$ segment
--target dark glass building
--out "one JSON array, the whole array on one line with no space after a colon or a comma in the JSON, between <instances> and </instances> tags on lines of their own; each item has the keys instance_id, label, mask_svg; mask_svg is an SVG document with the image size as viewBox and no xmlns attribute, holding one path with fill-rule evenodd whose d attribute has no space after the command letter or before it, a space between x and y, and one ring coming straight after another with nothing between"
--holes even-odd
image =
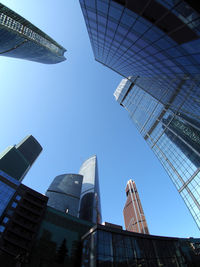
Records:
<instances>
[{"instance_id":1,"label":"dark glass building","mask_svg":"<svg viewBox=\"0 0 200 267\"><path fill-rule=\"evenodd\" d=\"M95 223L101 223L101 211L100 196L99 181L98 172L97 159L96 155L94 155L86 160L82 165L79 172L83 177L83 180L81 194L79 212L79 218Z\"/></svg>"},{"instance_id":2,"label":"dark glass building","mask_svg":"<svg viewBox=\"0 0 200 267\"><path fill-rule=\"evenodd\" d=\"M47 207L44 217L42 221L30 259L28 267L34 267L38 266L45 267L79 267L81 264L81 238L90 228L94 226L91 222L85 221L70 215L57 210L50 207Z\"/></svg>"},{"instance_id":3,"label":"dark glass building","mask_svg":"<svg viewBox=\"0 0 200 267\"><path fill-rule=\"evenodd\" d=\"M12 177L20 181L22 181L24 177L30 168L41 152L42 148L38 141L31 135L29 135L23 139L19 144L12 146L9 147L0 154L0 169Z\"/></svg>"},{"instance_id":4,"label":"dark glass building","mask_svg":"<svg viewBox=\"0 0 200 267\"><path fill-rule=\"evenodd\" d=\"M115 93L116 99L129 113L141 134L155 153L170 176L178 191L183 198L195 221L200 229L200 191L199 180L200 176L199 161L200 154L198 150L199 142L200 107L200 9L194 1L136 0L80 0L81 6L90 38L91 43L96 60L125 77L120 84Z\"/></svg>"},{"instance_id":5,"label":"dark glass building","mask_svg":"<svg viewBox=\"0 0 200 267\"><path fill-rule=\"evenodd\" d=\"M126 230L145 234L149 234L149 232L146 220L138 192L136 186L135 182L131 180L130 179L127 183L126 190L126 194L127 198L123 211L125 226Z\"/></svg>"},{"instance_id":6,"label":"dark glass building","mask_svg":"<svg viewBox=\"0 0 200 267\"><path fill-rule=\"evenodd\" d=\"M83 176L78 174L65 174L55 177L55 178L49 187L45 195L49 198L48 202L48 206L77 217L78 215L79 204L82 185Z\"/></svg>"},{"instance_id":7,"label":"dark glass building","mask_svg":"<svg viewBox=\"0 0 200 267\"><path fill-rule=\"evenodd\" d=\"M2 4L0 4L0 33L1 37L0 42L0 55L5 56L23 59L34 61L47 64L53 64L61 62L65 60L64 53L67 50L64 48L43 32L28 21L19 15Z\"/></svg>"},{"instance_id":8,"label":"dark glass building","mask_svg":"<svg viewBox=\"0 0 200 267\"><path fill-rule=\"evenodd\" d=\"M0 215L0 261L6 266L7 262L4 262L3 258L6 258L6 255L11 255L7 258L11 261L17 260L17 258L28 257L31 251L42 219L45 211L48 198L15 180L11 178L4 174L0 179L4 178L4 185L14 189L14 192L11 197L8 193L8 189L6 196L4 193L4 199L7 199L7 202L3 210ZM1 203L1 209L2 207L2 201Z\"/></svg>"},{"instance_id":9,"label":"dark glass building","mask_svg":"<svg viewBox=\"0 0 200 267\"><path fill-rule=\"evenodd\" d=\"M186 238L178 238L164 237L135 233L101 225L98 225L94 227L86 234L82 237L83 248L82 251L82 262L81 267L123 267L130 266L139 267L146 266L155 267L164 266L177 267L181 266L186 267L198 267L200 259L200 239Z\"/></svg>"}]
</instances>

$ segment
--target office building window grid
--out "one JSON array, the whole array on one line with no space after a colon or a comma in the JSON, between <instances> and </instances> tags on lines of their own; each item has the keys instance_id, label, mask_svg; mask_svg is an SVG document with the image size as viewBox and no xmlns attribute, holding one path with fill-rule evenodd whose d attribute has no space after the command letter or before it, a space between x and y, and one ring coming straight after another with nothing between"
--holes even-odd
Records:
<instances>
[{"instance_id":1,"label":"office building window grid","mask_svg":"<svg viewBox=\"0 0 200 267\"><path fill-rule=\"evenodd\" d=\"M136 84L155 98L164 104L170 103L170 109L174 111L180 110L182 113L186 113L190 116L200 116L200 103L199 99L200 95L199 91L200 83L200 53L199 24L200 19L198 14L189 6L185 2L181 1L175 5L174 3L167 5L165 1L157 1L164 5L170 13L174 13L183 23L187 27L192 28L192 31L196 31L197 39L180 44L175 41L155 25L148 20L119 4L114 1L102 0L91 1L85 0L80 0L80 2L85 19L93 50L96 60L128 78L134 83L137 77Z\"/></svg>"},{"instance_id":2,"label":"office building window grid","mask_svg":"<svg viewBox=\"0 0 200 267\"><path fill-rule=\"evenodd\" d=\"M126 77L134 75L147 76L155 76L162 75L170 77L176 75L193 74L199 74L200 53L199 40L194 40L180 45L155 25L148 20L119 4L113 1L98 0L94 1L80 0L81 5L85 19L95 56L97 60L115 70ZM179 18L199 36L199 15L191 8L186 18L184 18L184 10L189 8L185 2L180 1L179 4L166 7ZM159 1L163 5L164 1Z\"/></svg>"}]
</instances>

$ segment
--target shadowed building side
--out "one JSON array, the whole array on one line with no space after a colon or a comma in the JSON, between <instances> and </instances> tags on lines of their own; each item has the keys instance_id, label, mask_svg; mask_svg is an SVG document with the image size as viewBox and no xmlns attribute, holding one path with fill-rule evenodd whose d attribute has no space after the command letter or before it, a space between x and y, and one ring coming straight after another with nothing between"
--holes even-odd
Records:
<instances>
[{"instance_id":1,"label":"shadowed building side","mask_svg":"<svg viewBox=\"0 0 200 267\"><path fill-rule=\"evenodd\" d=\"M12 146L10 146L3 151L0 155L0 169L12 177L20 181L22 181L28 171L42 151L42 147L39 143L32 135L29 135L23 139L19 144Z\"/></svg>"},{"instance_id":2,"label":"shadowed building side","mask_svg":"<svg viewBox=\"0 0 200 267\"><path fill-rule=\"evenodd\" d=\"M134 181L130 180L127 182L126 191L127 198L126 203L123 212L126 230L145 234L149 234L149 232L147 224L140 200L135 183Z\"/></svg>"}]
</instances>

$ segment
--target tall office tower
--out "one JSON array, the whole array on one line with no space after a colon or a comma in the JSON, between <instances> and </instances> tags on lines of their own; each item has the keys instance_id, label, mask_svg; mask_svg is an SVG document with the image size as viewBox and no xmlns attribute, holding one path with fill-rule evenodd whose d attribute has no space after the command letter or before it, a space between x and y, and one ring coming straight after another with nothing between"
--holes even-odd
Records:
<instances>
[{"instance_id":1,"label":"tall office tower","mask_svg":"<svg viewBox=\"0 0 200 267\"><path fill-rule=\"evenodd\" d=\"M49 198L48 202L48 206L64 212L77 217L78 216L78 212L80 199L81 190L82 186L83 176L78 174L65 174L55 177L55 178L49 187L45 195Z\"/></svg>"},{"instance_id":2,"label":"tall office tower","mask_svg":"<svg viewBox=\"0 0 200 267\"><path fill-rule=\"evenodd\" d=\"M0 154L0 169L12 177L20 181L22 181L22 180L41 152L42 148L38 141L31 135L29 135L23 139L18 145L10 146L6 149Z\"/></svg>"},{"instance_id":3,"label":"tall office tower","mask_svg":"<svg viewBox=\"0 0 200 267\"><path fill-rule=\"evenodd\" d=\"M115 92L116 100L128 111L131 118L140 132L160 161L166 170L175 186L185 202L199 228L200 228L200 186L199 182L200 174L200 127L199 120L190 118L190 117L177 112L178 113L173 112L168 108L143 90L138 86L132 83L128 79L123 79Z\"/></svg>"},{"instance_id":4,"label":"tall office tower","mask_svg":"<svg viewBox=\"0 0 200 267\"><path fill-rule=\"evenodd\" d=\"M85 161L82 165L80 169L79 174L83 175L83 180L81 193L81 197L79 211L79 218L96 223L101 223L101 209L100 200L99 181L98 174L97 159L96 154Z\"/></svg>"},{"instance_id":5,"label":"tall office tower","mask_svg":"<svg viewBox=\"0 0 200 267\"><path fill-rule=\"evenodd\" d=\"M199 160L200 154L198 150L199 140L200 106L200 21L200 9L194 1L134 0L110 0L106 1L100 0L80 0L81 5L94 54L95 59L128 79L122 81L115 93L118 102L127 109L132 119L143 136L164 166L185 202L200 229L200 189L198 180L200 176Z\"/></svg>"},{"instance_id":6,"label":"tall office tower","mask_svg":"<svg viewBox=\"0 0 200 267\"><path fill-rule=\"evenodd\" d=\"M130 180L127 182L126 191L127 198L126 203L123 211L125 226L126 230L145 234L149 234L149 232L147 224L143 210L136 186L134 181Z\"/></svg>"},{"instance_id":7,"label":"tall office tower","mask_svg":"<svg viewBox=\"0 0 200 267\"><path fill-rule=\"evenodd\" d=\"M38 62L48 64L53 64L61 62L65 60L64 53L67 50L64 48L43 32L28 21L19 15L2 4L0 4L0 33L1 37L0 42L0 55L5 56L24 59Z\"/></svg>"}]
</instances>

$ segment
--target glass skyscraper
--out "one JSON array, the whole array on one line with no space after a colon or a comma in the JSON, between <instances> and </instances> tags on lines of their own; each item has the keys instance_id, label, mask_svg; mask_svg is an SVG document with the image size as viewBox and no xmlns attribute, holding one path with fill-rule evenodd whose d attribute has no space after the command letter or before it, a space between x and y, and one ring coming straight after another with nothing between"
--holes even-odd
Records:
<instances>
[{"instance_id":1,"label":"glass skyscraper","mask_svg":"<svg viewBox=\"0 0 200 267\"><path fill-rule=\"evenodd\" d=\"M1 37L0 42L0 55L3 56L14 57L47 64L53 64L61 62L65 60L64 53L67 50L64 48L43 32L28 21L19 15L2 4L0 4L0 33Z\"/></svg>"},{"instance_id":2,"label":"glass skyscraper","mask_svg":"<svg viewBox=\"0 0 200 267\"><path fill-rule=\"evenodd\" d=\"M96 223L101 223L101 207L100 200L99 181L98 174L97 159L96 155L95 155L85 160L80 169L79 174L83 175L83 180L81 194L80 203L79 214L79 218Z\"/></svg>"},{"instance_id":3,"label":"glass skyscraper","mask_svg":"<svg viewBox=\"0 0 200 267\"><path fill-rule=\"evenodd\" d=\"M91 43L96 60L125 77L120 84L115 93L116 100L129 112L131 118L142 135L159 159L171 178L190 211L200 229L200 190L199 181L200 175L199 163L200 155L199 151L200 111L200 9L194 1L138 0L80 0L81 7L83 12Z\"/></svg>"},{"instance_id":4,"label":"glass skyscraper","mask_svg":"<svg viewBox=\"0 0 200 267\"><path fill-rule=\"evenodd\" d=\"M158 158L166 170L170 177L186 204L199 228L200 228L200 185L199 181L200 177L200 155L199 151L200 139L200 133L199 122L179 113L175 113L168 108L167 110L165 106L143 90L138 86L133 84L128 79L123 79L115 92L116 99L129 113L130 117L133 121L143 137L147 142Z\"/></svg>"},{"instance_id":5,"label":"glass skyscraper","mask_svg":"<svg viewBox=\"0 0 200 267\"><path fill-rule=\"evenodd\" d=\"M48 206L49 206L58 210L69 214L76 217L78 216L78 211L79 207L80 197L82 185L83 176L78 174L65 174L55 177L55 178L49 187L45 195L49 198L48 202Z\"/></svg>"},{"instance_id":6,"label":"glass skyscraper","mask_svg":"<svg viewBox=\"0 0 200 267\"><path fill-rule=\"evenodd\" d=\"M3 151L0 155L0 169L14 178L18 180L22 181L28 171L42 151L42 147L39 143L32 135L27 135L19 144L12 146L10 146Z\"/></svg>"}]
</instances>

